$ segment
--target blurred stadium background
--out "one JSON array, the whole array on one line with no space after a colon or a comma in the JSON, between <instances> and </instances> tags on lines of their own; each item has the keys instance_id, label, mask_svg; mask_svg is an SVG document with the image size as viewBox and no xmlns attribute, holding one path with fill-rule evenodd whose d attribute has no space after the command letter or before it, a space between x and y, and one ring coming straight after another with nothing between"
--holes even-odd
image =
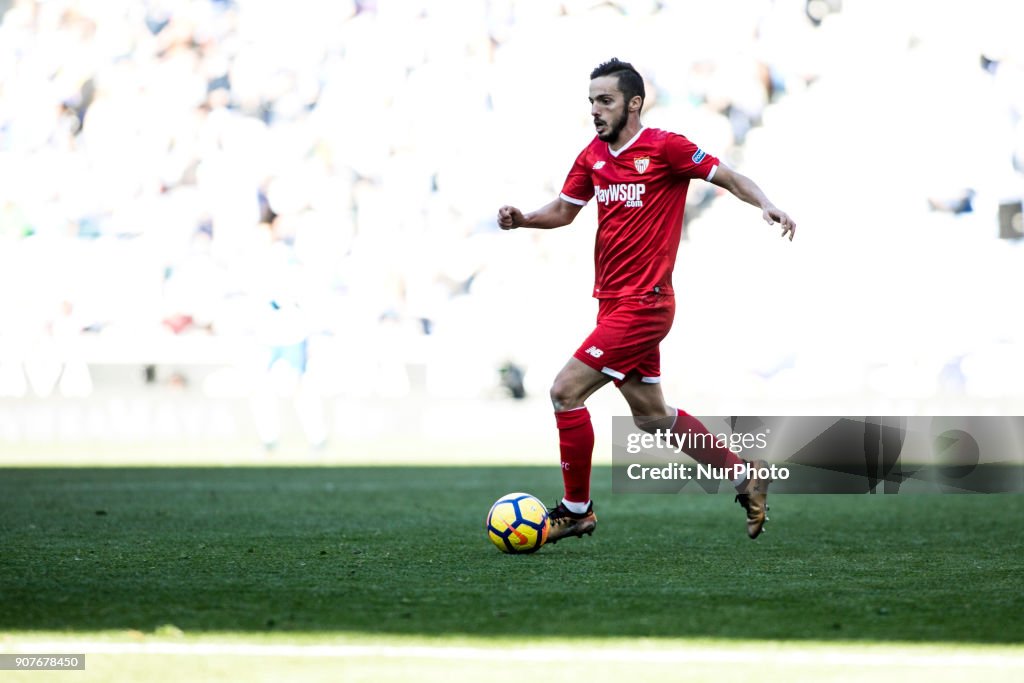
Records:
<instances>
[{"instance_id":1,"label":"blurred stadium background","mask_svg":"<svg viewBox=\"0 0 1024 683\"><path fill-rule=\"evenodd\" d=\"M649 78L645 124L678 130L756 180L800 225L798 240L784 244L751 208L695 183L675 279L681 300L675 329L663 348L666 396L697 414L1019 414L1024 407L1024 258L1020 206L1024 190L1024 5L1010 0L939 4L914 0L733 0L722 2L468 0L464 1L0 0L0 459L7 464L157 453L168 460L264 457L260 444L280 456L346 461L428 456L551 460L556 448L546 395L548 382L592 324L593 206L570 228L548 233L496 230L493 215L504 202L531 209L552 199L575 155L592 136L585 90L590 68L613 55L632 62ZM595 397L596 414L621 414L626 407L612 391Z\"/></svg>"}]
</instances>

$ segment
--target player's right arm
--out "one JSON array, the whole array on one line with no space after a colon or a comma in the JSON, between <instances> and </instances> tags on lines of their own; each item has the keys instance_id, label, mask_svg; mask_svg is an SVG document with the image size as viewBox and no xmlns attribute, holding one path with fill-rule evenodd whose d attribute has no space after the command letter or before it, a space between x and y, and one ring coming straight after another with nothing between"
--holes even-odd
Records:
<instances>
[{"instance_id":1,"label":"player's right arm","mask_svg":"<svg viewBox=\"0 0 1024 683\"><path fill-rule=\"evenodd\" d=\"M498 210L497 225L504 230L522 227L545 229L562 227L571 223L594 194L594 186L590 175L593 163L587 158L589 146L577 156L564 183L561 193L553 201L531 213L523 214L518 208L505 205Z\"/></svg>"},{"instance_id":2,"label":"player's right arm","mask_svg":"<svg viewBox=\"0 0 1024 683\"><path fill-rule=\"evenodd\" d=\"M504 230L514 229L521 227L547 229L562 227L571 223L575 218L583 206L571 203L560 197L535 211L524 214L518 208L511 206L503 206L498 210L497 225Z\"/></svg>"}]
</instances>

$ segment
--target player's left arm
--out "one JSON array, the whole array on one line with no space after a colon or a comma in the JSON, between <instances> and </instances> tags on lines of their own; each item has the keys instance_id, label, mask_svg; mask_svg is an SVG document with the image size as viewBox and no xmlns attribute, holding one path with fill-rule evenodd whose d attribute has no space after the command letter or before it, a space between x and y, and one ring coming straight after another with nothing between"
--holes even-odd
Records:
<instances>
[{"instance_id":1,"label":"player's left arm","mask_svg":"<svg viewBox=\"0 0 1024 683\"><path fill-rule=\"evenodd\" d=\"M738 198L761 209L764 220L770 225L779 223L782 229L782 237L788 236L791 242L795 235L796 223L789 215L776 207L766 196L759 186L751 179L729 168L723 164L719 164L712 177L710 182L727 190Z\"/></svg>"}]
</instances>

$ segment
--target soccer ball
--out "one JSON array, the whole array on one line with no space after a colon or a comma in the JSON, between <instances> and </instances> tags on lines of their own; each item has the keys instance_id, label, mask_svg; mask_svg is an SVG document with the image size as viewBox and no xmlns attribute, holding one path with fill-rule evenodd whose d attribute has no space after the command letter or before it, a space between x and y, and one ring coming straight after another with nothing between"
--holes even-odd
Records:
<instances>
[{"instance_id":1,"label":"soccer ball","mask_svg":"<svg viewBox=\"0 0 1024 683\"><path fill-rule=\"evenodd\" d=\"M506 494L495 502L488 513L485 524L488 536L497 548L503 552L513 554L522 554L535 552L546 542L550 528L550 524L545 506L534 496L520 492Z\"/></svg>"}]
</instances>

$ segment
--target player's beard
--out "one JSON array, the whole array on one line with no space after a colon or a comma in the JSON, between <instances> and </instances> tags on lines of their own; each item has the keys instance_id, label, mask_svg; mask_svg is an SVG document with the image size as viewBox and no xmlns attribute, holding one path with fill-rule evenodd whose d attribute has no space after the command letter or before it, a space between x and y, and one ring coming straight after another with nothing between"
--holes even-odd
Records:
<instances>
[{"instance_id":1,"label":"player's beard","mask_svg":"<svg viewBox=\"0 0 1024 683\"><path fill-rule=\"evenodd\" d=\"M598 134L599 139L608 143L614 143L618 138L623 129L627 126L628 118L626 111L613 123L605 122L607 126L607 131L603 134Z\"/></svg>"}]
</instances>

